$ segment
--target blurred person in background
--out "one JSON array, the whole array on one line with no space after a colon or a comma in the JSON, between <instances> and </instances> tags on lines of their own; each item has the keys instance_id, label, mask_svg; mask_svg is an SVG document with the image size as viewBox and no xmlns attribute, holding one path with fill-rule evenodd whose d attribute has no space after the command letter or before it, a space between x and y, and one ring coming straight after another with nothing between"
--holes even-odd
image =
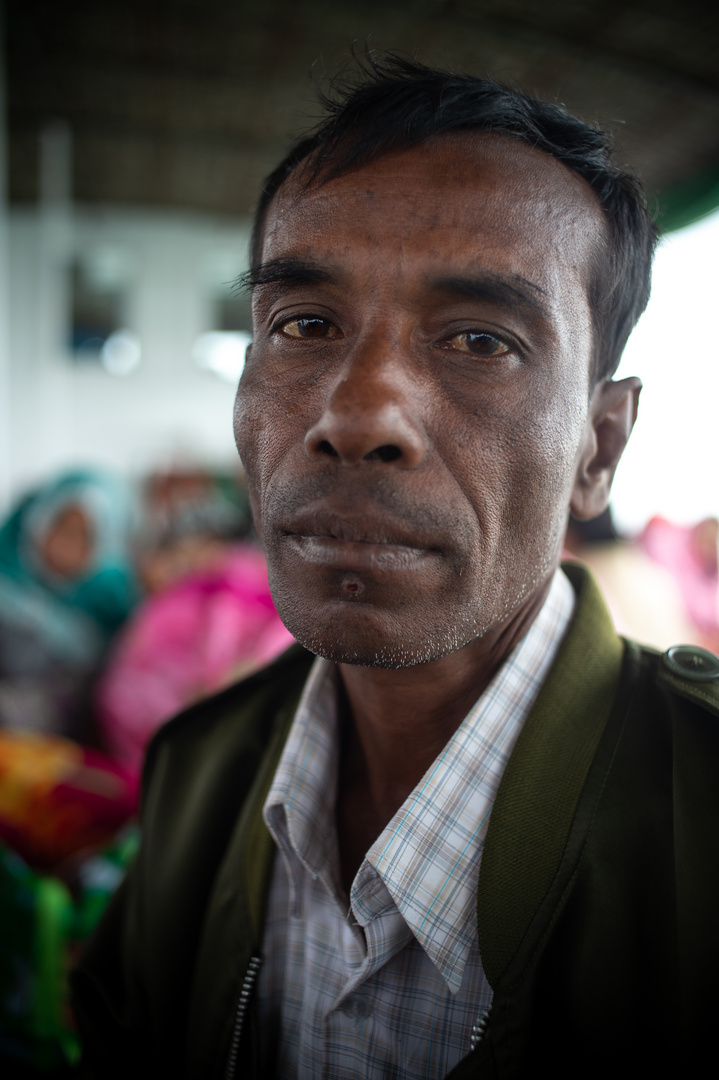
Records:
<instances>
[{"instance_id":1,"label":"blurred person in background","mask_svg":"<svg viewBox=\"0 0 719 1080\"><path fill-rule=\"evenodd\" d=\"M137 557L146 595L117 637L98 683L95 702L103 745L123 764L139 773L146 745L160 724L188 705L215 692L271 661L294 641L275 611L268 584L265 558L258 544L252 542L248 500L241 474L229 475L198 468L153 473L144 486L144 541Z\"/></svg>"},{"instance_id":2,"label":"blurred person in background","mask_svg":"<svg viewBox=\"0 0 719 1080\"><path fill-rule=\"evenodd\" d=\"M89 745L96 739L91 691L112 639L140 596L132 549L136 509L131 488L119 478L96 470L81 470L54 479L22 498L0 530L0 1071L7 1076L65 1075L79 1054L68 1006L67 973L78 944L91 930L133 849L133 837L115 838L136 810L137 786L134 774Z\"/></svg>"},{"instance_id":3,"label":"blurred person in background","mask_svg":"<svg viewBox=\"0 0 719 1080\"><path fill-rule=\"evenodd\" d=\"M227 544L252 538L252 526L244 475L240 467L232 472L217 471L199 466L186 465L152 471L142 485L142 527L137 559L140 578L146 594L154 594L185 576L211 565L221 556Z\"/></svg>"},{"instance_id":4,"label":"blurred person in background","mask_svg":"<svg viewBox=\"0 0 719 1080\"><path fill-rule=\"evenodd\" d=\"M23 498L0 530L0 726L59 732L82 738L87 736L89 688L113 637L138 599L139 589L131 548L135 509L130 488L117 477L95 471L76 471L51 481Z\"/></svg>"},{"instance_id":5,"label":"blurred person in background","mask_svg":"<svg viewBox=\"0 0 719 1080\"><path fill-rule=\"evenodd\" d=\"M245 539L251 526L241 470L226 474L197 466L152 472L134 499L133 488L118 479L94 472L72 473L47 484L21 501L0 533L2 564L0 583L0 705L4 706L0 731L0 1072L21 1076L66 1075L80 1049L69 1013L67 974L78 945L90 933L137 845L137 833L131 822L136 807L137 779L146 742L162 721L183 706L270 661L293 640L273 609L263 552ZM98 740L102 751L81 744Z\"/></svg>"},{"instance_id":6,"label":"blurred person in background","mask_svg":"<svg viewBox=\"0 0 719 1080\"><path fill-rule=\"evenodd\" d=\"M719 653L719 521L713 517L706 518L692 525L676 524L656 515L648 522L639 539L642 549L653 562L671 576L680 597L685 617L691 625L691 635L687 640L695 641Z\"/></svg>"},{"instance_id":7,"label":"blurred person in background","mask_svg":"<svg viewBox=\"0 0 719 1080\"><path fill-rule=\"evenodd\" d=\"M590 521L579 521L570 516L565 541L565 557L575 559L591 570L601 588L616 628L619 633L661 650L677 642L707 645L686 613L677 581L670 571L653 560L643 547L640 538L632 539L619 536L609 508L602 515Z\"/></svg>"}]
</instances>

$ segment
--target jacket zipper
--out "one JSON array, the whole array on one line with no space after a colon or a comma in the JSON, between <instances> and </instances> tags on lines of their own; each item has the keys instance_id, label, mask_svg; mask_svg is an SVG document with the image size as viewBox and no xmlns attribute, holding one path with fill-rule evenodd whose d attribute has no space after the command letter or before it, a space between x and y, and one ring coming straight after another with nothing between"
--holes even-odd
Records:
<instances>
[{"instance_id":1,"label":"jacket zipper","mask_svg":"<svg viewBox=\"0 0 719 1080\"><path fill-rule=\"evenodd\" d=\"M472 1028L470 1040L470 1050L473 1051L476 1047L484 1038L488 1025L491 1008L491 1004L480 1016Z\"/></svg>"},{"instance_id":2,"label":"jacket zipper","mask_svg":"<svg viewBox=\"0 0 719 1080\"><path fill-rule=\"evenodd\" d=\"M254 955L250 960L242 985L236 1011L233 1032L228 1056L225 1080L234 1080L236 1071L239 1048L247 1010L254 985L262 963L262 958ZM484 1037L488 1025L491 1009L491 1005L480 1016L472 1028L470 1042L470 1049L474 1050Z\"/></svg>"},{"instance_id":3,"label":"jacket zipper","mask_svg":"<svg viewBox=\"0 0 719 1080\"><path fill-rule=\"evenodd\" d=\"M257 976L262 963L262 957L254 956L250 959L248 968L243 981L236 1010L232 1037L226 1066L225 1080L234 1080L241 1038L248 1005Z\"/></svg>"}]
</instances>

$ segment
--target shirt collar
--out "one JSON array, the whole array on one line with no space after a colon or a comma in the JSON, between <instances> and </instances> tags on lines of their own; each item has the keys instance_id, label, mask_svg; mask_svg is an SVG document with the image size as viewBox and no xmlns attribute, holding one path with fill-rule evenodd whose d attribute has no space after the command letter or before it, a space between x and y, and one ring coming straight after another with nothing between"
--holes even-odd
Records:
<instances>
[{"instance_id":1,"label":"shirt collar","mask_svg":"<svg viewBox=\"0 0 719 1080\"><path fill-rule=\"evenodd\" d=\"M263 808L265 822L282 852L286 856L291 879L296 875L291 856L293 852L312 877L326 877L329 885L336 868L336 850L335 809L338 769L337 699L338 675L336 665L318 657L314 663L300 699L288 737Z\"/></svg>"}]
</instances>

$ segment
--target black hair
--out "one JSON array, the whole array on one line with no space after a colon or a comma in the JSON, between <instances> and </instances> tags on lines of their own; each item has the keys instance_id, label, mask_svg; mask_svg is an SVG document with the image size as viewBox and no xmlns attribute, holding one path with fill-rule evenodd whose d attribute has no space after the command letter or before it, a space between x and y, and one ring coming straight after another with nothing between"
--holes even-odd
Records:
<instances>
[{"instance_id":1,"label":"black hair","mask_svg":"<svg viewBox=\"0 0 719 1080\"><path fill-rule=\"evenodd\" d=\"M433 69L395 54L369 54L357 63L355 77L333 85L329 94L319 94L327 114L311 132L297 141L277 168L266 179L256 212L251 247L252 269L261 261L264 219L272 198L297 166L306 161L304 181L307 187L356 170L388 152L414 147L440 134L455 132L495 133L516 138L554 157L582 176L595 192L604 211L607 228L606 246L597 259L588 292L594 323L593 382L609 378L617 368L627 339L649 299L652 258L658 234L648 211L640 181L614 165L612 141L607 134L568 113L562 106L545 102L521 91L487 79Z\"/></svg>"}]
</instances>

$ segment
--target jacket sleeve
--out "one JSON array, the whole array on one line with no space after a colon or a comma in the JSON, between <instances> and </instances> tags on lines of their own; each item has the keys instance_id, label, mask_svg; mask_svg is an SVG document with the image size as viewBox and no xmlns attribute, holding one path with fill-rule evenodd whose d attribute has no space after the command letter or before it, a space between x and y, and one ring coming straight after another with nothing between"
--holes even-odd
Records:
<instances>
[{"instance_id":1,"label":"jacket sleeve","mask_svg":"<svg viewBox=\"0 0 719 1080\"><path fill-rule=\"evenodd\" d=\"M111 901L97 929L87 944L71 979L73 1006L83 1049L79 1076L88 1080L116 1080L149 1076L154 1055L151 1034L147 1027L148 1014L140 966L137 962L139 936L137 923L138 865L136 860Z\"/></svg>"}]
</instances>

